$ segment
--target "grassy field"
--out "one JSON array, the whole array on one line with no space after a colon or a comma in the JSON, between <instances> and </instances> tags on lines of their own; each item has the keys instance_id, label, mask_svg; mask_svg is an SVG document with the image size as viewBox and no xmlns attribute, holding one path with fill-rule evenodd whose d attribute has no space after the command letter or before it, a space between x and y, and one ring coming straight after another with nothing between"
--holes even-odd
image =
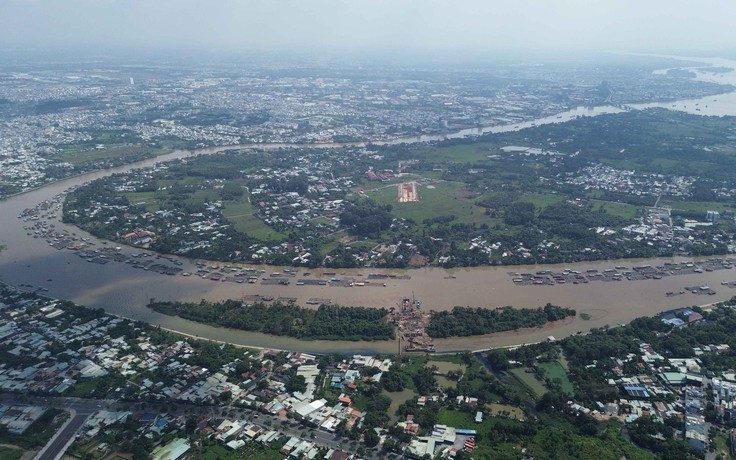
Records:
<instances>
[{"instance_id":1,"label":"grassy field","mask_svg":"<svg viewBox=\"0 0 736 460\"><path fill-rule=\"evenodd\" d=\"M16 460L20 459L23 455L23 450L19 448L13 448L4 446L0 446L0 459L7 460Z\"/></svg>"},{"instance_id":2,"label":"grassy field","mask_svg":"<svg viewBox=\"0 0 736 460\"><path fill-rule=\"evenodd\" d=\"M218 192L214 190L204 189L206 190L197 190L192 193L188 197L185 201L186 204L190 206L198 206L203 203L207 201L216 201L220 200L220 196Z\"/></svg>"},{"instance_id":3,"label":"grassy field","mask_svg":"<svg viewBox=\"0 0 736 460\"><path fill-rule=\"evenodd\" d=\"M365 250L369 250L375 247L378 243L374 240L360 240L356 239L351 241L348 246L354 249Z\"/></svg>"},{"instance_id":4,"label":"grassy field","mask_svg":"<svg viewBox=\"0 0 736 460\"><path fill-rule=\"evenodd\" d=\"M285 457L276 450L268 448L259 444L251 443L236 451L229 450L225 446L218 444L207 446L204 451L198 454L196 458L203 460L231 460L247 458L253 460L280 460Z\"/></svg>"},{"instance_id":5,"label":"grassy field","mask_svg":"<svg viewBox=\"0 0 736 460\"><path fill-rule=\"evenodd\" d=\"M623 203L618 203L595 200L591 200L594 205L594 212L601 208L605 209L606 213L615 216L621 217L625 219L630 220L634 218L639 207L634 205Z\"/></svg>"},{"instance_id":6,"label":"grassy field","mask_svg":"<svg viewBox=\"0 0 736 460\"><path fill-rule=\"evenodd\" d=\"M161 201L157 197L157 192L129 192L124 194L128 199L129 203L133 205L140 204L144 205L147 210L151 212L155 212L159 210L161 206Z\"/></svg>"},{"instance_id":7,"label":"grassy field","mask_svg":"<svg viewBox=\"0 0 736 460\"><path fill-rule=\"evenodd\" d=\"M472 429L477 431L480 439L489 439L489 435L497 424L511 424L517 426L522 422L512 419L506 419L498 417L489 416L488 414L484 414L483 423L476 423L474 417L474 413L448 409L441 409L438 418L438 423L462 429Z\"/></svg>"},{"instance_id":8,"label":"grassy field","mask_svg":"<svg viewBox=\"0 0 736 460\"><path fill-rule=\"evenodd\" d=\"M672 201L661 199L660 206L666 205L671 206L673 210L689 211L696 212L702 212L704 216L707 211L710 210L722 212L726 210L733 210L733 207L728 204L730 203L714 202L682 201Z\"/></svg>"},{"instance_id":9,"label":"grassy field","mask_svg":"<svg viewBox=\"0 0 736 460\"><path fill-rule=\"evenodd\" d=\"M459 383L455 380L451 380L444 376L438 375L435 378L435 379L440 387L444 389L448 388L452 388L453 389L457 388L457 383Z\"/></svg>"},{"instance_id":10,"label":"grassy field","mask_svg":"<svg viewBox=\"0 0 736 460\"><path fill-rule=\"evenodd\" d=\"M458 428L473 429L477 429L478 425L474 420L470 413L466 412L448 409L441 409L438 423Z\"/></svg>"},{"instance_id":11,"label":"grassy field","mask_svg":"<svg viewBox=\"0 0 736 460\"><path fill-rule=\"evenodd\" d=\"M402 364L402 368L404 368L409 375L414 375L425 366L428 360L423 356L417 356L415 357L411 357L408 362Z\"/></svg>"},{"instance_id":12,"label":"grassy field","mask_svg":"<svg viewBox=\"0 0 736 460\"><path fill-rule=\"evenodd\" d=\"M663 158L656 158L651 161L651 167L659 167L665 170L678 166L679 162L675 160L671 159Z\"/></svg>"},{"instance_id":13,"label":"grassy field","mask_svg":"<svg viewBox=\"0 0 736 460\"><path fill-rule=\"evenodd\" d=\"M235 200L224 202L222 212L223 216L232 222L234 227L238 231L243 232L255 238L262 240L281 239L284 235L265 224L264 222L255 216L255 209L253 205L249 203L247 193Z\"/></svg>"},{"instance_id":14,"label":"grassy field","mask_svg":"<svg viewBox=\"0 0 736 460\"><path fill-rule=\"evenodd\" d=\"M443 354L439 355L431 355L431 362L435 363L440 362L453 363L455 364L466 365L464 361L462 356L454 354ZM469 362L474 363L472 360Z\"/></svg>"},{"instance_id":15,"label":"grassy field","mask_svg":"<svg viewBox=\"0 0 736 460\"><path fill-rule=\"evenodd\" d=\"M562 365L558 361L539 363L538 366L544 371L545 375L549 380L554 381L558 379L561 383L560 387L563 392L570 396L574 396L574 388L567 375Z\"/></svg>"},{"instance_id":16,"label":"grassy field","mask_svg":"<svg viewBox=\"0 0 736 460\"><path fill-rule=\"evenodd\" d=\"M522 409L518 407L502 404L490 403L485 405L488 411L488 415L493 416L497 416L502 417L501 413L506 413L508 418L510 418L522 421L525 419L525 415Z\"/></svg>"},{"instance_id":17,"label":"grassy field","mask_svg":"<svg viewBox=\"0 0 736 460\"><path fill-rule=\"evenodd\" d=\"M314 225L318 225L320 224L325 225L329 225L333 223L333 222L330 218L320 216L320 217L315 218L310 221L310 224Z\"/></svg>"},{"instance_id":18,"label":"grassy field","mask_svg":"<svg viewBox=\"0 0 736 460\"><path fill-rule=\"evenodd\" d=\"M564 201L566 197L554 194L534 193L529 193L521 197L519 201L528 202L532 203L537 209L538 207L538 212L551 205Z\"/></svg>"},{"instance_id":19,"label":"grassy field","mask_svg":"<svg viewBox=\"0 0 736 460\"><path fill-rule=\"evenodd\" d=\"M435 360L434 358L427 362L426 367L436 367L438 371L442 374L446 374L451 371L461 371L465 372L468 367L464 364Z\"/></svg>"},{"instance_id":20,"label":"grassy field","mask_svg":"<svg viewBox=\"0 0 736 460\"><path fill-rule=\"evenodd\" d=\"M534 393L536 397L540 397L545 394L547 390L543 383L538 379L536 377L533 373L524 371L524 368L515 368L510 371L519 381L530 389Z\"/></svg>"},{"instance_id":21,"label":"grassy field","mask_svg":"<svg viewBox=\"0 0 736 460\"><path fill-rule=\"evenodd\" d=\"M367 192L370 197L380 204L389 204L393 206L393 214L400 218L410 218L419 223L426 219L439 216L453 215L457 216L457 221L466 223L490 221L483 208L474 205L475 198L470 198L464 184L452 182L436 182L429 184L419 184L419 202L397 203L397 188L393 186L386 187L375 191Z\"/></svg>"},{"instance_id":22,"label":"grassy field","mask_svg":"<svg viewBox=\"0 0 736 460\"><path fill-rule=\"evenodd\" d=\"M232 222L235 229L261 240L280 239L285 235L268 226L255 216L255 209L248 201L247 194L233 201L227 201L223 203L222 215ZM162 192L130 192L125 194L131 204L142 204L149 212L155 212L162 208L162 201L158 198ZM197 190L187 199L187 203L196 206L207 200L219 200L219 194L213 190Z\"/></svg>"},{"instance_id":23,"label":"grassy field","mask_svg":"<svg viewBox=\"0 0 736 460\"><path fill-rule=\"evenodd\" d=\"M102 383L104 379L99 377L95 377L91 378L83 379L78 380L76 384L69 390L69 396L76 396L80 397L87 396L98 388L98 386Z\"/></svg>"},{"instance_id":24,"label":"grassy field","mask_svg":"<svg viewBox=\"0 0 736 460\"><path fill-rule=\"evenodd\" d=\"M321 248L320 252L324 255L328 254L333 251L339 247L341 243L340 242L336 237L335 239L327 243Z\"/></svg>"},{"instance_id":25,"label":"grassy field","mask_svg":"<svg viewBox=\"0 0 736 460\"><path fill-rule=\"evenodd\" d=\"M199 187L202 182L202 178L195 176L186 176L175 180L173 179L166 179L158 180L157 183L158 187L163 188L167 188L173 186L179 186L183 187L190 186Z\"/></svg>"},{"instance_id":26,"label":"grassy field","mask_svg":"<svg viewBox=\"0 0 736 460\"><path fill-rule=\"evenodd\" d=\"M564 352L560 354L560 358L559 361L565 371L565 372L569 372L569 363L565 356Z\"/></svg>"},{"instance_id":27,"label":"grassy field","mask_svg":"<svg viewBox=\"0 0 736 460\"><path fill-rule=\"evenodd\" d=\"M428 179L433 180L441 180L442 178L443 172L438 170L438 171L433 170L431 171L422 171L421 176Z\"/></svg>"},{"instance_id":28,"label":"grassy field","mask_svg":"<svg viewBox=\"0 0 736 460\"><path fill-rule=\"evenodd\" d=\"M438 361L433 359L426 363L426 367L430 367L434 366L442 375L434 376L441 388L457 388L457 380L450 380L444 375L451 371L454 372L459 371L466 372L468 366L462 364L444 361Z\"/></svg>"}]
</instances>

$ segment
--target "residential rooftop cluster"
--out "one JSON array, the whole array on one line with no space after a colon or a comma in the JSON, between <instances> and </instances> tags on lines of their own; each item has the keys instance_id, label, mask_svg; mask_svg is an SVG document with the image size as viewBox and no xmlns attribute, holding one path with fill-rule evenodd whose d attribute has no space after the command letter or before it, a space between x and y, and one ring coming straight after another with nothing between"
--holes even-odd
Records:
<instances>
[{"instance_id":1,"label":"residential rooftop cluster","mask_svg":"<svg viewBox=\"0 0 736 460\"><path fill-rule=\"evenodd\" d=\"M625 193L638 196L645 195L659 196L663 195L679 197L686 197L691 195L691 187L695 181L695 177L675 176L665 176L661 174L652 174L638 173L632 170L619 169L599 163L587 166L575 173L566 173L565 183L578 186L585 190L600 190Z\"/></svg>"},{"instance_id":2,"label":"residential rooftop cluster","mask_svg":"<svg viewBox=\"0 0 736 460\"><path fill-rule=\"evenodd\" d=\"M607 384L618 389L621 395L617 401L606 403L598 402L595 407L585 407L570 401L571 410L589 415L599 420L616 418L625 423L631 423L644 416L660 422L673 417L682 421L679 437L698 451L705 451L708 445L708 432L712 424L705 419L706 406L712 404L721 421L729 420L736 396L736 375L733 370L724 371L719 375L701 369L703 355L725 353L730 351L729 344L700 345L692 348L694 357L683 358L674 356L663 356L649 344L641 342L639 353L611 357L609 363L592 362L589 367L610 366L611 374ZM708 327L702 314L687 308L665 311L659 317L661 321L676 328ZM708 397L707 386L712 388L712 401Z\"/></svg>"},{"instance_id":3,"label":"residential rooftop cluster","mask_svg":"<svg viewBox=\"0 0 736 460\"><path fill-rule=\"evenodd\" d=\"M193 147L263 143L328 143L357 140L370 141L532 120L583 105L661 101L702 96L723 92L721 85L652 73L648 66L620 67L588 63L572 66L501 65L496 68L446 71L428 68L411 69L391 68L371 69L361 66L315 71L297 66L291 69L251 61L226 70L218 67L161 67L154 63L132 72L128 67L72 65L55 70L21 69L0 73L0 98L5 102L0 110L0 180L11 184L3 191L11 193L93 168L120 163L120 158L93 159L84 164L68 160L67 153L89 152L110 147L142 147L154 149L171 145Z\"/></svg>"},{"instance_id":4,"label":"residential rooftop cluster","mask_svg":"<svg viewBox=\"0 0 736 460\"><path fill-rule=\"evenodd\" d=\"M336 460L350 460L356 456L337 448L331 448L309 438L303 439L298 435L290 436L291 429L285 418L282 424L274 424L261 420L251 414L243 417L192 415L173 413L162 413L150 410L132 411L115 411L101 410L88 419L80 431L80 435L72 449L78 451L89 451L93 448L99 454L113 454L117 446L106 443L99 440L107 430L125 430L123 424L128 425L132 423L135 429L127 434L142 439L160 440L149 454L153 460L176 460L180 458L192 458L196 449L202 445L202 437L212 442L222 445L228 450L237 451L253 444L266 446L287 458L311 460L315 459ZM200 436L192 439L186 435L194 431Z\"/></svg>"},{"instance_id":5,"label":"residential rooftop cluster","mask_svg":"<svg viewBox=\"0 0 736 460\"><path fill-rule=\"evenodd\" d=\"M5 427L9 433L21 435L37 420L47 411L40 406L20 405L10 405L0 404L0 426Z\"/></svg>"},{"instance_id":6,"label":"residential rooftop cluster","mask_svg":"<svg viewBox=\"0 0 736 460\"><path fill-rule=\"evenodd\" d=\"M361 424L366 413L353 407L351 397L344 392L333 405L316 395L323 382L324 371L314 355L263 350L259 352L244 350L229 353L236 358L213 370L196 363L201 350L184 340L160 340L126 320L41 297L6 286L0 290L0 310L4 323L0 330L0 344L15 361L6 359L0 367L0 390L27 394L109 396L130 401L175 401L187 405L224 404L239 408L249 408L266 415L260 425L238 420L202 419L199 429L232 448L239 449L244 441L258 441L270 444L283 440L279 447L283 453L298 458L324 458L325 449L311 441L293 436L287 441L278 429L266 428L265 421L279 422L294 419L325 433L335 433L338 427L348 429ZM141 413L117 412L101 412L86 422L83 434L92 439L106 427L130 418L141 424L139 435L147 437L164 434L185 423L185 417L175 414L152 415L145 411ZM381 372L387 371L392 364L391 360L358 355L338 363L327 373L331 388L344 388L347 393L355 390L357 382L364 378L380 381ZM32 407L25 410L2 406L3 414L0 423L19 433L41 415ZM368 377L360 373L368 367L377 369ZM304 387L293 388L290 382L293 378ZM102 382L110 382L110 386L99 386Z\"/></svg>"},{"instance_id":7,"label":"residential rooftop cluster","mask_svg":"<svg viewBox=\"0 0 736 460\"><path fill-rule=\"evenodd\" d=\"M73 449L95 444L97 452L113 452L106 441L113 425L132 431L131 435L151 441L153 458L180 458L198 445L188 434L193 430L235 451L259 443L290 458L308 458L345 459L354 454L339 447L341 435L375 429L364 426L368 412L355 406L355 398L363 398L360 387L364 385L381 385L383 376L394 368L394 359L360 355L335 360L306 353L244 350L224 345L196 343L161 334L155 329L142 327L126 320L5 286L0 291L0 312L5 323L0 330L1 344L12 358L0 365L0 387L5 391L38 395L75 395L119 400L126 409L103 408L87 420ZM474 434L470 428L437 425L428 438L421 436L400 446L408 453L436 451L446 458L460 449L472 450ZM0 419L20 430L22 423L30 424L35 418L33 409L22 412L5 407L7 418ZM417 398L418 407L435 404L446 396L433 392ZM386 430L376 429L379 449L391 435ZM205 367L203 352L225 354ZM169 404L168 409L155 412L137 403L150 404ZM462 397L457 404L477 404L477 398ZM311 435L306 436L293 429L294 423L301 424ZM219 417L210 407L222 407L225 412Z\"/></svg>"},{"instance_id":8,"label":"residential rooftop cluster","mask_svg":"<svg viewBox=\"0 0 736 460\"><path fill-rule=\"evenodd\" d=\"M106 333L124 320L102 316L85 321L80 318L70 318L57 302L24 297L21 292L9 292L4 289L0 309L5 321L0 330L0 345L8 347L8 354L18 359L18 365L14 366L4 363L0 367L0 388L7 391L27 391L33 393L64 394L81 379L105 376L109 372L95 361L111 366L117 362L110 363L108 359L128 346L109 337ZM52 351L55 344L67 343L71 348L63 347L65 359L59 360L56 352ZM88 339L110 341L99 347L81 346Z\"/></svg>"},{"instance_id":9,"label":"residential rooftop cluster","mask_svg":"<svg viewBox=\"0 0 736 460\"><path fill-rule=\"evenodd\" d=\"M705 253L716 248L725 248L727 252L733 252L736 247L734 243L734 234L726 229L722 229L717 226L722 217L730 221L734 221L734 216L732 212L720 213L716 211L709 211L704 214L700 214L700 218L688 218L681 216L673 216L671 207L649 207L637 218L638 223L622 227L620 232L622 237L630 237L639 242L645 242L649 245L658 247L662 249L673 248L680 253Z\"/></svg>"}]
</instances>

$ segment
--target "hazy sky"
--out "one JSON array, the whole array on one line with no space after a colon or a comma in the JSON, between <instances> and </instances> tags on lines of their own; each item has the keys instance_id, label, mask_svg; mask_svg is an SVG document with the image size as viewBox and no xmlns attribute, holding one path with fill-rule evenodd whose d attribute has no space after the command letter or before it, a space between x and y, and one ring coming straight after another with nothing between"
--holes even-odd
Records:
<instances>
[{"instance_id":1,"label":"hazy sky","mask_svg":"<svg viewBox=\"0 0 736 460\"><path fill-rule=\"evenodd\" d=\"M69 47L87 46L124 48L129 47L163 48L176 47L225 51L269 48L318 51L332 49L391 51L449 51L458 50L488 52L503 50L538 51L593 49L597 50L670 51L734 48L736 43L733 21L736 17L736 0L353 0L0 0L0 42L5 47Z\"/></svg>"}]
</instances>

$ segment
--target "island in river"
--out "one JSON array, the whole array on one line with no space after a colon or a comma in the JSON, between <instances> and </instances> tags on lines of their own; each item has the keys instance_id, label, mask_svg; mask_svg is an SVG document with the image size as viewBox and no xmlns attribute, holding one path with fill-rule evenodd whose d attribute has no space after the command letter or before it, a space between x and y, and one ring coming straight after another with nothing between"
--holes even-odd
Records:
<instances>
[{"instance_id":1,"label":"island in river","mask_svg":"<svg viewBox=\"0 0 736 460\"><path fill-rule=\"evenodd\" d=\"M375 286L340 287L327 285L257 284L215 281L197 276L167 276L139 269L124 263L94 264L80 257L72 251L56 249L43 239L29 237L23 227L28 223L14 217L0 220L0 233L7 248L0 256L0 277L5 283L48 289L47 295L71 300L84 305L103 308L109 312L195 336L245 345L320 352L340 349L346 352L395 352L395 344L390 342L316 341L303 342L297 339L209 326L153 312L145 307L150 299L198 302L204 298L212 301L234 299L255 295L295 298L304 306L310 298L328 298L337 304L389 307L412 292L423 301L423 307L429 310L446 310L458 305L493 307L509 305L542 305L548 302L573 308L587 317L577 316L573 321L554 324L548 329L535 329L479 336L435 340L437 351L469 349L473 350L541 341L552 335L563 337L596 327L625 323L638 316L657 313L670 308L731 299L734 293L730 287L720 283L736 277L731 270L701 271L677 276L616 282L572 283L536 286L517 286L509 272L509 267L482 267L455 269L425 268L410 271L386 270L387 277ZM3 215L15 216L43 201L53 202L54 196L90 178L73 178L0 202ZM692 258L673 258L581 263L564 265L567 270L586 273L590 270L604 271L615 266L660 265L667 263L692 263ZM51 219L57 231L73 234L96 249L109 246L78 228ZM366 269L339 270L320 269L311 271L310 276L326 278L366 275ZM680 292L684 287L706 285L715 289L715 295L704 297L688 292L678 296L667 296L667 292ZM546 270L562 271L560 266L516 266L512 269L524 274ZM199 261L176 257L183 272L196 272ZM282 272L293 268L262 266L244 267L269 273ZM149 254L147 258L155 259L156 255L143 250L135 250L135 254ZM636 289L621 288L635 283Z\"/></svg>"},{"instance_id":2,"label":"island in river","mask_svg":"<svg viewBox=\"0 0 736 460\"><path fill-rule=\"evenodd\" d=\"M437 351L498 347L545 340L550 335L567 336L596 327L625 323L638 316L654 314L668 308L727 300L733 296L732 283L736 276L725 270L693 272L684 275L616 282L562 283L537 286L521 286L514 282L515 273L535 274L539 271L588 273L591 269L600 272L622 266L692 263L690 258L676 257L573 263L561 265L521 265L513 267L511 276L508 267L483 267L446 269L427 267L411 271L407 279L405 271L383 270L388 276L375 286L334 286L318 284L257 284L214 281L210 278L177 276L167 277L123 263L95 264L69 250L59 250L42 238L33 238L25 228L29 223L15 217L45 201L51 202L72 187L117 172L123 172L197 154L210 154L234 147L181 151L122 167L114 168L60 181L30 192L12 197L0 203L0 237L6 249L0 253L0 280L8 284L23 285L28 289L44 289L51 296L67 299L92 307L101 307L109 312L195 336L246 345L321 352L338 349L348 352L392 352L396 349L393 343L302 341L291 338L213 327L157 313L145 308L150 299L197 302L204 298L213 301L242 298L253 295L296 298L303 305L310 299L329 299L338 304L389 307L412 292L422 299L424 307L431 310L447 310L457 305L492 307L507 305L542 305L548 302L574 308L581 314L571 321L552 324L549 329L536 329L480 336L435 340ZM55 229L85 240L93 249L105 247L107 242L98 239L74 226L64 224L53 218L48 221ZM358 277L366 274L366 269L323 269L311 270L311 276L322 279ZM183 273L196 273L200 261L175 257ZM704 297L684 288L707 286L714 290L712 295ZM241 266L273 273L293 269L285 267ZM563 118L552 117L548 122L556 123L590 113L584 110ZM137 249L134 254L149 254L141 257L155 258L156 254ZM498 127L499 132L527 126ZM468 134L476 135L486 131L478 130Z\"/></svg>"}]
</instances>

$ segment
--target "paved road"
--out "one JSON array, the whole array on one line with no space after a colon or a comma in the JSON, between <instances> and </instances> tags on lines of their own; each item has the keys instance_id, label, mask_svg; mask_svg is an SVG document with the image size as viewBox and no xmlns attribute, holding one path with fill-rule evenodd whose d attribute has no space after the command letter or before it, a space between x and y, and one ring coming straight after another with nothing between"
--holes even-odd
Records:
<instances>
[{"instance_id":1,"label":"paved road","mask_svg":"<svg viewBox=\"0 0 736 460\"><path fill-rule=\"evenodd\" d=\"M66 410L72 414L71 418L62 426L37 455L34 460L54 460L60 458L75 438L76 434L90 415L101 409L113 408L116 402L112 400L90 400L78 398L56 397L39 397L14 394L0 394L0 402L13 405L36 405L42 407Z\"/></svg>"},{"instance_id":2,"label":"paved road","mask_svg":"<svg viewBox=\"0 0 736 460\"><path fill-rule=\"evenodd\" d=\"M83 425L91 413L75 413L72 417L54 436L39 453L34 460L57 460L62 456L68 447L73 441L77 432Z\"/></svg>"}]
</instances>

